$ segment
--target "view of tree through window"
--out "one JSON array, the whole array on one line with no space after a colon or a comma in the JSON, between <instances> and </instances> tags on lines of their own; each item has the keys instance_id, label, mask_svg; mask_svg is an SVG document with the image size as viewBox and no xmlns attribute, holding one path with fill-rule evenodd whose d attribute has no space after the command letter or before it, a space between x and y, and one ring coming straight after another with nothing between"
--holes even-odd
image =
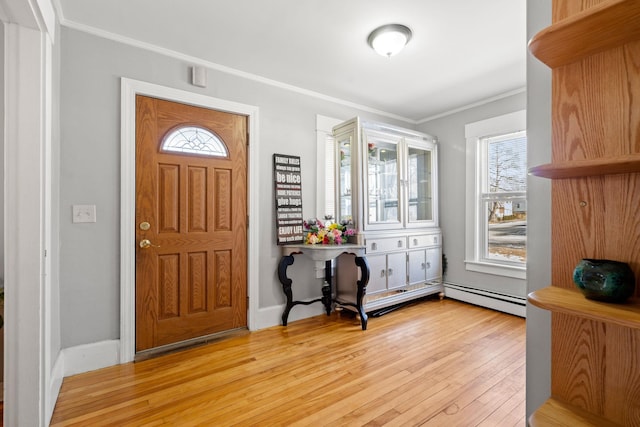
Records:
<instances>
[{"instance_id":1,"label":"view of tree through window","mask_svg":"<svg viewBox=\"0 0 640 427\"><path fill-rule=\"evenodd\" d=\"M484 173L480 199L484 206L485 218L485 224L484 236L486 252L484 258L493 261L526 263L526 230L527 226L526 215L526 180L527 174L526 151L526 133L523 131L515 133L481 139L483 147L486 169Z\"/></svg>"}]
</instances>

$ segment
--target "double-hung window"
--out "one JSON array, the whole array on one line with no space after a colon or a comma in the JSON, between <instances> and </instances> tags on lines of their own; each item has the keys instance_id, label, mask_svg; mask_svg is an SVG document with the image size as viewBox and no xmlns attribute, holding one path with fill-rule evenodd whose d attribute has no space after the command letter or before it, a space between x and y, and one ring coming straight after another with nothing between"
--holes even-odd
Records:
<instances>
[{"instance_id":1,"label":"double-hung window","mask_svg":"<svg viewBox=\"0 0 640 427\"><path fill-rule=\"evenodd\" d=\"M526 279L526 234L527 230L526 185L527 176L526 147L526 111L517 112L466 125L465 130L467 142L467 185L466 219L466 269L480 272Z\"/></svg>"}]
</instances>

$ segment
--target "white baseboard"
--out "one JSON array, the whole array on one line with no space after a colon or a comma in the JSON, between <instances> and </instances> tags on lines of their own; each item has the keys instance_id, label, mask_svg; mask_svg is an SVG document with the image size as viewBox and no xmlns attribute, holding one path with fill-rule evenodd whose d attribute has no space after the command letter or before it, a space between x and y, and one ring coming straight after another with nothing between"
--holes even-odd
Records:
<instances>
[{"instance_id":1,"label":"white baseboard","mask_svg":"<svg viewBox=\"0 0 640 427\"><path fill-rule=\"evenodd\" d=\"M63 349L55 364L52 375L51 388L52 396L57 396L63 378L69 376L91 371L119 364L120 360L120 340L109 340L100 342L82 345ZM257 329L262 329L274 326L281 325L285 305L278 305L259 309L257 319ZM290 322L324 314L324 306L318 302L310 305L297 305L291 309L287 322Z\"/></svg>"},{"instance_id":2,"label":"white baseboard","mask_svg":"<svg viewBox=\"0 0 640 427\"><path fill-rule=\"evenodd\" d=\"M120 364L119 350L120 340L109 340L100 342L82 345L63 349L55 364L51 387L59 389L63 377L74 375ZM257 319L257 329L262 329L282 324L282 317L285 305L278 305L259 309ZM288 322L324 314L324 306L318 302L310 305L297 305L291 309Z\"/></svg>"},{"instance_id":3,"label":"white baseboard","mask_svg":"<svg viewBox=\"0 0 640 427\"><path fill-rule=\"evenodd\" d=\"M475 288L448 283L444 283L445 293L446 297L500 311L522 317L526 317L526 298L519 297L487 291Z\"/></svg>"},{"instance_id":4,"label":"white baseboard","mask_svg":"<svg viewBox=\"0 0 640 427\"><path fill-rule=\"evenodd\" d=\"M109 340L67 348L62 350L64 377L69 376L119 364L120 362L120 340Z\"/></svg>"},{"instance_id":5,"label":"white baseboard","mask_svg":"<svg viewBox=\"0 0 640 427\"><path fill-rule=\"evenodd\" d=\"M283 324L282 323L282 315L286 305L280 305L258 309L257 329L262 329ZM319 302L309 305L296 305L291 310L288 317L288 322L290 322L307 318L320 315L325 313L323 304Z\"/></svg>"}]
</instances>

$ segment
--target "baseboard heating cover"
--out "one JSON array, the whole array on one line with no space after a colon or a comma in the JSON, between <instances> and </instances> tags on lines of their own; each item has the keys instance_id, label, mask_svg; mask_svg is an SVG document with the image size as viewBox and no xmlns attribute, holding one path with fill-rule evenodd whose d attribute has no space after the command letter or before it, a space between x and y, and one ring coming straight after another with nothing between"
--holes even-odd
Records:
<instances>
[{"instance_id":1,"label":"baseboard heating cover","mask_svg":"<svg viewBox=\"0 0 640 427\"><path fill-rule=\"evenodd\" d=\"M526 298L503 294L445 282L444 285L446 297L500 311L522 317L526 317Z\"/></svg>"}]
</instances>

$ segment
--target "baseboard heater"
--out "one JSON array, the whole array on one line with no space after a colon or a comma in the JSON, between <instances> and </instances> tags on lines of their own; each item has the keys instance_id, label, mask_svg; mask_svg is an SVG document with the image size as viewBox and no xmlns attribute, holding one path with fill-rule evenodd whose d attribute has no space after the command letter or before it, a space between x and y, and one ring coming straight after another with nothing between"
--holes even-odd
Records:
<instances>
[{"instance_id":1,"label":"baseboard heater","mask_svg":"<svg viewBox=\"0 0 640 427\"><path fill-rule=\"evenodd\" d=\"M522 317L526 317L526 298L503 294L445 282L444 285L444 291L446 297L500 311Z\"/></svg>"}]
</instances>

